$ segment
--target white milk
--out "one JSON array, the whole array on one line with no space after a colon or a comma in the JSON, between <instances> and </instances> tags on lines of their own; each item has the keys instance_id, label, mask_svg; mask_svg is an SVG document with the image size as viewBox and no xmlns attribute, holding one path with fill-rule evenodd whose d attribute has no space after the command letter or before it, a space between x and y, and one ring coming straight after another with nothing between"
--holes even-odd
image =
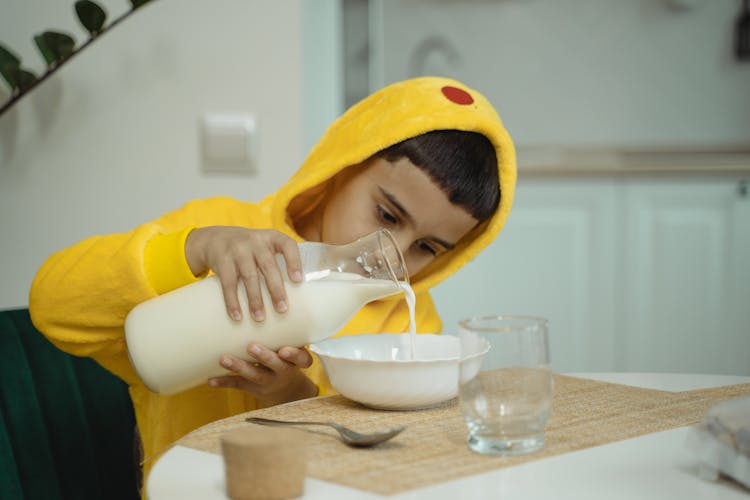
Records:
<instances>
[{"instance_id":1,"label":"white milk","mask_svg":"<svg viewBox=\"0 0 750 500\"><path fill-rule=\"evenodd\" d=\"M414 360L416 356L415 351L416 324L415 315L416 298L413 290L409 284L404 282L400 282L400 287L403 291L405 295L405 299L409 310L410 324L410 359Z\"/></svg>"},{"instance_id":2,"label":"white milk","mask_svg":"<svg viewBox=\"0 0 750 500\"><path fill-rule=\"evenodd\" d=\"M228 317L218 277L212 276L145 302L135 307L126 318L125 335L132 364L148 388L156 393L171 394L205 383L210 378L229 373L218 364L222 354L230 354L248 360L247 345L251 342L256 342L274 350L284 346L301 346L322 340L337 332L367 302L402 291L392 281L361 278L353 274L333 272L328 277L299 284L285 282L289 310L282 314L276 313L270 306L272 300L263 286L266 320L259 324L250 317L244 286L239 286L238 293L243 311L243 319L237 323ZM413 302L410 306L413 326Z\"/></svg>"}]
</instances>

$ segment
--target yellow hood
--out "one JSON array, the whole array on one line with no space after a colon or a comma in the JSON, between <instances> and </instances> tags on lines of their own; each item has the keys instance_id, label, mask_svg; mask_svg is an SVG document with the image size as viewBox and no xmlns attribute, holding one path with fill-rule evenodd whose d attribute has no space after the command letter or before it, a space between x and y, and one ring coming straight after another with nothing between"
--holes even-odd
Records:
<instances>
[{"instance_id":1,"label":"yellow hood","mask_svg":"<svg viewBox=\"0 0 750 500\"><path fill-rule=\"evenodd\" d=\"M448 277L473 258L499 234L511 209L516 179L516 162L514 146L497 113L487 99L480 93L455 80L436 77L421 77L392 84L374 93L350 108L329 127L297 172L283 188L275 194L271 210L274 227L281 228L289 234L296 234L291 224L292 216L302 208L291 208L290 204L298 205L301 199L312 204L328 181L336 174L347 167L362 162L379 151L407 139L430 131L450 129L477 132L486 136L494 145L497 156L501 197L498 209L492 217L476 228L452 250L440 256L415 276L410 276L413 289L417 293L428 290Z\"/></svg>"}]
</instances>

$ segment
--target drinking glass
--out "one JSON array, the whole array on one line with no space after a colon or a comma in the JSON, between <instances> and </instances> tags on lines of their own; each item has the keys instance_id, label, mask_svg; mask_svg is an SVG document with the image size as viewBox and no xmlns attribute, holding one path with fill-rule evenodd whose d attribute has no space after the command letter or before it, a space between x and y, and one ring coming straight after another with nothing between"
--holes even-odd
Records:
<instances>
[{"instance_id":1,"label":"drinking glass","mask_svg":"<svg viewBox=\"0 0 750 500\"><path fill-rule=\"evenodd\" d=\"M544 430L551 410L553 390L553 382L549 357L547 320L539 317L511 315L468 318L459 322L459 334L461 350L459 368L459 394L460 408L468 428L467 442L470 449L481 454L514 455L529 453L544 448Z\"/></svg>"}]
</instances>

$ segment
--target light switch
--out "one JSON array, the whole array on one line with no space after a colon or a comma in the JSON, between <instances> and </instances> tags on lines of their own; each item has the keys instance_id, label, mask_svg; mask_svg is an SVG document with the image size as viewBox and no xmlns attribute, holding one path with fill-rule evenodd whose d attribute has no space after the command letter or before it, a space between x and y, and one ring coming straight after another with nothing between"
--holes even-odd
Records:
<instances>
[{"instance_id":1,"label":"light switch","mask_svg":"<svg viewBox=\"0 0 750 500\"><path fill-rule=\"evenodd\" d=\"M205 172L246 173L255 173L257 169L258 144L256 119L253 115L241 114L208 114L203 117L201 130L202 140L203 168Z\"/></svg>"}]
</instances>

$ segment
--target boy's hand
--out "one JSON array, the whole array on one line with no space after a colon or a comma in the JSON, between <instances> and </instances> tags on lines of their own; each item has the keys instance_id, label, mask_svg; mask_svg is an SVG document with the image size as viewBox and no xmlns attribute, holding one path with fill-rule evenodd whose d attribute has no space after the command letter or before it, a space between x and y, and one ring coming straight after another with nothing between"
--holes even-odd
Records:
<instances>
[{"instance_id":1,"label":"boy's hand","mask_svg":"<svg viewBox=\"0 0 750 500\"><path fill-rule=\"evenodd\" d=\"M236 388L249 392L266 404L271 405L317 396L317 387L301 372L300 368L308 368L312 364L313 358L305 348L283 347L276 352L257 344L249 344L247 352L256 362L242 360L230 355L223 355L220 362L222 366L236 374L211 379L208 384L213 387Z\"/></svg>"},{"instance_id":2,"label":"boy's hand","mask_svg":"<svg viewBox=\"0 0 750 500\"><path fill-rule=\"evenodd\" d=\"M188 236L185 245L185 253L188 265L195 276L210 269L217 275L221 283L227 311L231 318L239 320L243 317L238 297L238 285L240 281L244 284L248 299L249 309L256 322L265 319L265 313L261 291L261 281L264 280L276 311L283 313L288 307L282 274L275 256L279 253L283 254L289 278L294 282L302 282L302 267L298 246L293 239L275 230L260 230L231 226L212 226L194 229Z\"/></svg>"}]
</instances>

